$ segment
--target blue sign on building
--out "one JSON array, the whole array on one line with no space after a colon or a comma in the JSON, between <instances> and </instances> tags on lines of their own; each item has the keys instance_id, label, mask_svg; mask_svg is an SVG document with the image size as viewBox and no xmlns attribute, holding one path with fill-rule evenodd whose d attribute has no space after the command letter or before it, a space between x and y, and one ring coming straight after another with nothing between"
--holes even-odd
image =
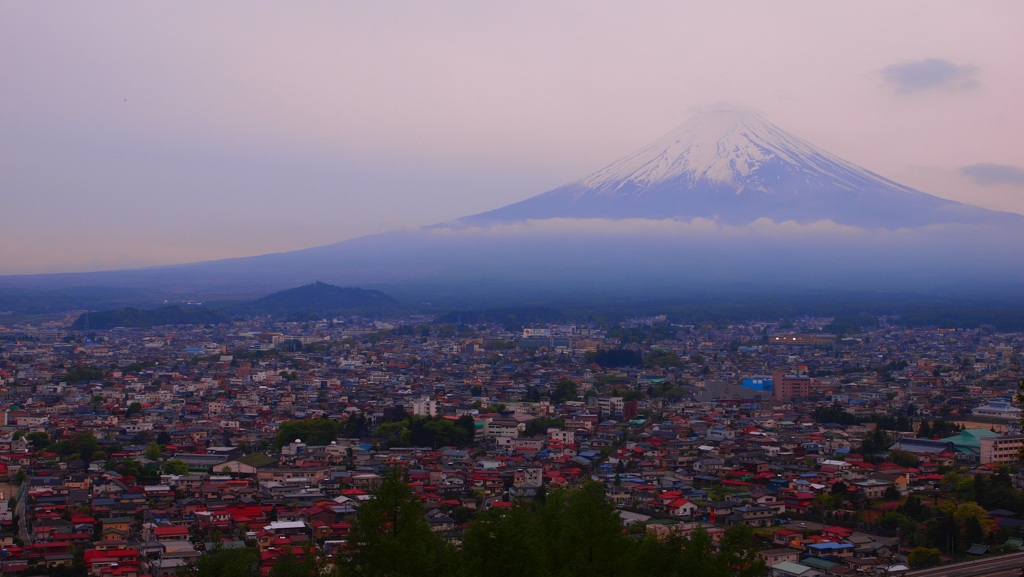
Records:
<instances>
[{"instance_id":1,"label":"blue sign on building","mask_svg":"<svg viewBox=\"0 0 1024 577\"><path fill-rule=\"evenodd\" d=\"M760 391L774 391L773 382L773 378L769 376L756 376L754 377L747 378L742 381L742 385L744 388L748 388Z\"/></svg>"}]
</instances>

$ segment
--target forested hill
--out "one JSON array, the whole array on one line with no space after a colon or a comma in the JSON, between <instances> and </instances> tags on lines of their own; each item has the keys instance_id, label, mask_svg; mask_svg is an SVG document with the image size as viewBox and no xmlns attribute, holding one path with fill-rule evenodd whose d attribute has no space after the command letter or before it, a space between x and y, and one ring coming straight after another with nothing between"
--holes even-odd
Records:
<instances>
[{"instance_id":1,"label":"forested hill","mask_svg":"<svg viewBox=\"0 0 1024 577\"><path fill-rule=\"evenodd\" d=\"M140 328L148 328L156 326L175 325L218 324L227 322L228 318L223 314L215 310L204 308L185 308L178 306L170 306L149 310L130 307L104 311L84 313L78 317L72 326L72 330L105 330L117 327Z\"/></svg>"},{"instance_id":2,"label":"forested hill","mask_svg":"<svg viewBox=\"0 0 1024 577\"><path fill-rule=\"evenodd\" d=\"M281 291L238 306L237 311L252 314L284 315L302 313L325 313L339 311L382 309L392 309L398 305L398 301L386 294L379 291L352 287L341 287L321 282L311 284Z\"/></svg>"}]
</instances>

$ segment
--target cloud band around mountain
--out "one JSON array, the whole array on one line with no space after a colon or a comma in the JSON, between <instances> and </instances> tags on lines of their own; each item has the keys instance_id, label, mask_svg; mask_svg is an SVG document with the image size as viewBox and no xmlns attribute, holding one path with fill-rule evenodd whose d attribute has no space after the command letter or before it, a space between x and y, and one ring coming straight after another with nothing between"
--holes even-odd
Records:
<instances>
[{"instance_id":1,"label":"cloud band around mountain","mask_svg":"<svg viewBox=\"0 0 1024 577\"><path fill-rule=\"evenodd\" d=\"M1008 185L1020 187L1024 187L1024 168L1014 165L991 163L977 163L959 168L959 173L976 184L984 186L999 185Z\"/></svg>"},{"instance_id":2,"label":"cloud band around mountain","mask_svg":"<svg viewBox=\"0 0 1024 577\"><path fill-rule=\"evenodd\" d=\"M883 78L899 92L909 93L935 89L965 90L977 87L978 83L976 77L977 67L969 64L959 65L944 59L933 58L895 64L888 66L881 71Z\"/></svg>"},{"instance_id":3,"label":"cloud band around mountain","mask_svg":"<svg viewBox=\"0 0 1024 577\"><path fill-rule=\"evenodd\" d=\"M691 219L599 218L563 218L529 219L517 222L465 225L458 223L437 226L427 230L434 236L478 236L507 237L545 235L555 236L598 235L607 237L678 236L701 237L712 239L738 238L803 237L820 236L834 239L841 238L863 241L869 238L887 241L905 240L916 235L922 237L933 235L943 236L955 232L955 236L969 230L978 231L989 229L983 225L935 224L912 229L873 229L843 224L826 219L802 223L791 220L778 221L768 218L758 218L745 225L726 224L716 219L696 217Z\"/></svg>"}]
</instances>

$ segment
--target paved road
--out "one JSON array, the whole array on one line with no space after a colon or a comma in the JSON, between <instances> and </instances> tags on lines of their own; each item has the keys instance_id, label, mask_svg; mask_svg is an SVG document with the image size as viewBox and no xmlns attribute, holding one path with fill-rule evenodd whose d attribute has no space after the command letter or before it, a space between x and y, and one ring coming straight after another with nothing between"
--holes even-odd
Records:
<instances>
[{"instance_id":1,"label":"paved road","mask_svg":"<svg viewBox=\"0 0 1024 577\"><path fill-rule=\"evenodd\" d=\"M805 521L801 520L799 521L793 521L782 526L783 527L790 530L799 532L803 531L816 532L820 532L826 525L822 523L813 521Z\"/></svg>"},{"instance_id":2,"label":"paved road","mask_svg":"<svg viewBox=\"0 0 1024 577\"><path fill-rule=\"evenodd\" d=\"M13 513L19 520L19 537L25 545L32 544L28 530L25 511L27 499L27 493L19 500ZM4 500L7 500L14 496L17 496L17 487L5 484L0 486L0 490L2 490L4 495Z\"/></svg>"},{"instance_id":3,"label":"paved road","mask_svg":"<svg viewBox=\"0 0 1024 577\"><path fill-rule=\"evenodd\" d=\"M1024 568L1024 553L1011 553L1011 554L982 558L977 560L962 563L948 564L934 568L908 572L907 577L1020 577Z\"/></svg>"},{"instance_id":4,"label":"paved road","mask_svg":"<svg viewBox=\"0 0 1024 577\"><path fill-rule=\"evenodd\" d=\"M17 514L19 517L19 534L24 545L32 545L33 542L28 529L29 525L28 518L26 514L26 503L28 499L27 493L23 498L18 501Z\"/></svg>"}]
</instances>

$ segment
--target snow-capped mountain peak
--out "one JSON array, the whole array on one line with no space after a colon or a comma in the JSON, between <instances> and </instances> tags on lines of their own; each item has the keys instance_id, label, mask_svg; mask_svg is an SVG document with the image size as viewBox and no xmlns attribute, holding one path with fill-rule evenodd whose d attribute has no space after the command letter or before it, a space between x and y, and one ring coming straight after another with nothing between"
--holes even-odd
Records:
<instances>
[{"instance_id":1,"label":"snow-capped mountain peak","mask_svg":"<svg viewBox=\"0 0 1024 577\"><path fill-rule=\"evenodd\" d=\"M746 189L765 190L765 179L755 177L758 169L774 161L792 165L806 165L832 175L845 188L855 188L862 179L875 180L890 186L894 183L819 150L809 143L782 130L752 111L716 110L697 114L672 131L636 152L577 182L580 186L612 194L626 186L633 190L668 181L683 176L690 182L702 180L735 187L737 193ZM846 171L855 171L857 178L851 179Z\"/></svg>"},{"instance_id":2,"label":"snow-capped mountain peak","mask_svg":"<svg viewBox=\"0 0 1024 577\"><path fill-rule=\"evenodd\" d=\"M506 222L555 218L650 219L711 219L740 226L765 218L778 222L791 221L802 223L829 221L858 227L894 229L946 223L980 223L1011 220L1020 223L1021 216L994 212L929 195L897 183L830 154L772 124L755 112L719 110L697 114L674 130L637 151L580 180L505 207L460 219L464 223Z\"/></svg>"}]
</instances>

